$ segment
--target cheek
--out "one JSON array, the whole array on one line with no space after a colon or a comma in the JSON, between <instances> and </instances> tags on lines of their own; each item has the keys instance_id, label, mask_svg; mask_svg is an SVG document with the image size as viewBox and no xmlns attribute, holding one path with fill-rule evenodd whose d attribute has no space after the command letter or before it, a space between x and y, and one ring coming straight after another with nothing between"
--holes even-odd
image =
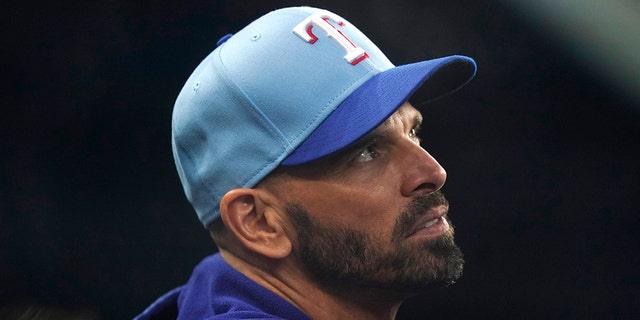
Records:
<instances>
[{"instance_id":1,"label":"cheek","mask_svg":"<svg viewBox=\"0 0 640 320\"><path fill-rule=\"evenodd\" d=\"M284 195L288 200L302 204L313 216L318 222L336 225L364 231L386 234L386 230L392 230L398 217L406 202L400 191L400 173L397 167L382 164L380 169L353 173L347 177L343 175L323 180L303 180L291 181L290 187Z\"/></svg>"},{"instance_id":2,"label":"cheek","mask_svg":"<svg viewBox=\"0 0 640 320\"><path fill-rule=\"evenodd\" d=\"M384 230L393 228L396 218L400 213L401 205L398 198L394 197L395 193L381 185L370 184L370 187L348 187L343 185L338 188L320 188L315 196L305 199L306 204L305 207L320 221L324 223L335 224L354 229L363 231L379 233L385 233Z\"/></svg>"}]
</instances>

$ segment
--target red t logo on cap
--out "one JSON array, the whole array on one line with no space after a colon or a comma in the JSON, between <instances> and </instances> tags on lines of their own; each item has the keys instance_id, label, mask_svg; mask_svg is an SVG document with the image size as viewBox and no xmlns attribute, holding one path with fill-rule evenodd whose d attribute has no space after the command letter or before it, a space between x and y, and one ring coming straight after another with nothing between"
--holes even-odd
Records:
<instances>
[{"instance_id":1,"label":"red t logo on cap","mask_svg":"<svg viewBox=\"0 0 640 320\"><path fill-rule=\"evenodd\" d=\"M328 37L336 41L346 52L344 59L352 65L356 65L363 60L368 58L368 54L361 48L357 46L330 22L330 20L341 26L345 25L339 16L327 11L320 11L311 15L296 26L293 30L293 32L306 42L313 44L319 39L313 32L313 27L316 26L325 31Z\"/></svg>"}]
</instances>

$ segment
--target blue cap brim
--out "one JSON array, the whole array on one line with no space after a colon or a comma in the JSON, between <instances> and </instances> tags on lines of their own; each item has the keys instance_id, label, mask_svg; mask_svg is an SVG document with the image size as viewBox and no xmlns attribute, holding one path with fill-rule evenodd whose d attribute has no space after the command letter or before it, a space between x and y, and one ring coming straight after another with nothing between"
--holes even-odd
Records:
<instances>
[{"instance_id":1,"label":"blue cap brim","mask_svg":"<svg viewBox=\"0 0 640 320\"><path fill-rule=\"evenodd\" d=\"M280 163L288 166L306 163L327 156L348 146L377 127L382 123L413 95L417 89L423 86L427 100L432 100L456 91L472 79L476 72L477 67L474 60L465 56L456 55L394 67L374 76L358 88L350 95L312 132L308 138Z\"/></svg>"}]
</instances>

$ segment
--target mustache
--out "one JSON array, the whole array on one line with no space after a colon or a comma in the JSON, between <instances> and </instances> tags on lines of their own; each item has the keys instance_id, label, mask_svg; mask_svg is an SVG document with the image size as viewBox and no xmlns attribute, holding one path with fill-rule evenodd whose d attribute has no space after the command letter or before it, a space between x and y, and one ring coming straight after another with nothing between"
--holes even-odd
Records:
<instances>
[{"instance_id":1,"label":"mustache","mask_svg":"<svg viewBox=\"0 0 640 320\"><path fill-rule=\"evenodd\" d=\"M442 192L440 190L425 195L421 195L413 199L397 219L394 229L393 237L398 240L402 239L404 235L411 231L412 226L414 225L417 219L430 209L439 206L444 206L448 207L449 203Z\"/></svg>"}]
</instances>

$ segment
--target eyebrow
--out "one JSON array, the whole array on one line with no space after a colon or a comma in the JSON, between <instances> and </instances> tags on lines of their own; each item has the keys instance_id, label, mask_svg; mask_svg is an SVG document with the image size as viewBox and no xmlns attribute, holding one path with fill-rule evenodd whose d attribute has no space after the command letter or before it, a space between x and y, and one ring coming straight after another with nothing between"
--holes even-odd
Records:
<instances>
[{"instance_id":1,"label":"eyebrow","mask_svg":"<svg viewBox=\"0 0 640 320\"><path fill-rule=\"evenodd\" d=\"M372 131L366 134L354 142L343 149L344 152L339 152L346 155L355 152L357 152L374 143L377 141L389 136L389 129L383 128L379 126Z\"/></svg>"},{"instance_id":2,"label":"eyebrow","mask_svg":"<svg viewBox=\"0 0 640 320\"><path fill-rule=\"evenodd\" d=\"M423 116L419 113L413 117L413 126L411 127L418 127L422 126L423 122Z\"/></svg>"},{"instance_id":3,"label":"eyebrow","mask_svg":"<svg viewBox=\"0 0 640 320\"><path fill-rule=\"evenodd\" d=\"M390 130L385 126L383 126L384 122L381 124L372 131L366 134L351 144L336 153L336 155L340 158L361 150L377 141L389 136ZM411 128L420 128L423 123L423 119L422 114L418 113L411 119Z\"/></svg>"}]
</instances>

